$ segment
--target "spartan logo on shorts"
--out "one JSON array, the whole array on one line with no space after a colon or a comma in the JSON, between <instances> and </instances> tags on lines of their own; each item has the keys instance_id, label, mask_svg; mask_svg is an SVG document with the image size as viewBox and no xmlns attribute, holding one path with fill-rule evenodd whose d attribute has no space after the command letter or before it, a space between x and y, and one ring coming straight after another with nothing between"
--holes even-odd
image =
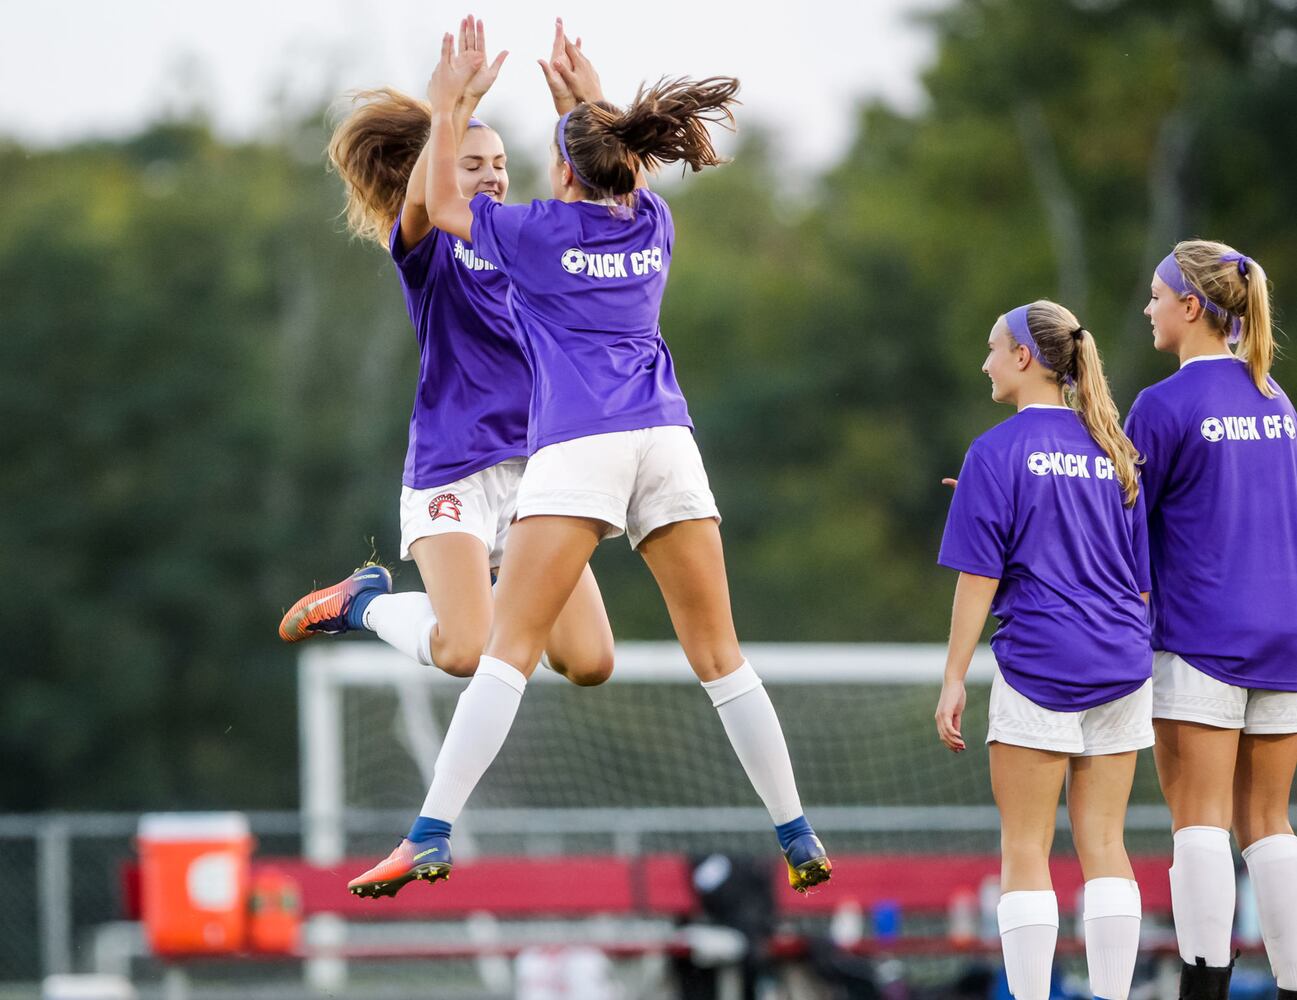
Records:
<instances>
[{"instance_id":1,"label":"spartan logo on shorts","mask_svg":"<svg viewBox=\"0 0 1297 1000\"><path fill-rule=\"evenodd\" d=\"M561 264L568 273L575 274L583 273L586 269L586 256L584 252L578 248L570 248L563 253L561 257Z\"/></svg>"},{"instance_id":2,"label":"spartan logo on shorts","mask_svg":"<svg viewBox=\"0 0 1297 1000\"><path fill-rule=\"evenodd\" d=\"M457 521L461 520L462 501L452 493L444 493L435 497L429 502L429 517L434 520L441 517L446 517Z\"/></svg>"},{"instance_id":3,"label":"spartan logo on shorts","mask_svg":"<svg viewBox=\"0 0 1297 1000\"><path fill-rule=\"evenodd\" d=\"M1222 440L1225 436L1225 428L1223 423L1218 417L1208 417L1201 422L1200 429L1201 433L1205 440L1212 442L1217 442Z\"/></svg>"}]
</instances>

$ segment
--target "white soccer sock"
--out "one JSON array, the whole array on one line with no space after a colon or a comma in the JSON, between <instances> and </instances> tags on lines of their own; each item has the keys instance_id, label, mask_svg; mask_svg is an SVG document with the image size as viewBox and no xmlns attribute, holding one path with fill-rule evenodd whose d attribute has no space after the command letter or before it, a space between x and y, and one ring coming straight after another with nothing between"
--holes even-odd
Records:
<instances>
[{"instance_id":1,"label":"white soccer sock","mask_svg":"<svg viewBox=\"0 0 1297 1000\"><path fill-rule=\"evenodd\" d=\"M506 662L493 657L483 656L472 679L459 698L435 765L433 779L420 815L452 823L456 821L469 796L502 747L515 717L525 689L526 679L521 672Z\"/></svg>"},{"instance_id":2,"label":"white soccer sock","mask_svg":"<svg viewBox=\"0 0 1297 1000\"><path fill-rule=\"evenodd\" d=\"M779 826L803 815L785 739L777 715L759 677L746 659L738 669L719 679L701 683L716 710L732 745L755 790L765 805L775 826Z\"/></svg>"},{"instance_id":3,"label":"white soccer sock","mask_svg":"<svg viewBox=\"0 0 1297 1000\"><path fill-rule=\"evenodd\" d=\"M1210 968L1229 966L1236 890L1235 875L1228 831L1221 828L1191 825L1174 833L1173 865L1170 870L1173 918L1181 957L1186 964L1193 965L1200 956Z\"/></svg>"},{"instance_id":4,"label":"white soccer sock","mask_svg":"<svg viewBox=\"0 0 1297 1000\"><path fill-rule=\"evenodd\" d=\"M1008 892L1001 896L997 909L997 913L1009 993L1017 1000L1049 1000L1053 960L1057 940L1059 921L1056 895L1052 890Z\"/></svg>"},{"instance_id":5,"label":"white soccer sock","mask_svg":"<svg viewBox=\"0 0 1297 1000\"><path fill-rule=\"evenodd\" d=\"M1297 908L1297 836L1281 834L1267 837L1255 842L1242 852L1249 872L1258 907L1261 929L1268 957L1279 988L1287 990L1297 990Z\"/></svg>"},{"instance_id":6,"label":"white soccer sock","mask_svg":"<svg viewBox=\"0 0 1297 1000\"><path fill-rule=\"evenodd\" d=\"M431 632L437 622L427 594L420 592L403 592L376 596L367 606L363 616L365 627L374 632L385 642L423 665L432 666L430 643Z\"/></svg>"},{"instance_id":7,"label":"white soccer sock","mask_svg":"<svg viewBox=\"0 0 1297 1000\"><path fill-rule=\"evenodd\" d=\"M1084 887L1084 922L1086 953L1091 990L1095 996L1108 1000L1128 1000L1138 950L1141 916L1141 900L1137 882L1125 878L1107 877L1088 880Z\"/></svg>"}]
</instances>

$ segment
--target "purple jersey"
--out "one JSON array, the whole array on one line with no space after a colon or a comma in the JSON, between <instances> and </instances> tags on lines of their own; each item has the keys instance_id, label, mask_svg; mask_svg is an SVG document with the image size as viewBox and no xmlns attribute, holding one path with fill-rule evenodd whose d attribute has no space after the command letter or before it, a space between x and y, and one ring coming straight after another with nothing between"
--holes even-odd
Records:
<instances>
[{"instance_id":1,"label":"purple jersey","mask_svg":"<svg viewBox=\"0 0 1297 1000\"><path fill-rule=\"evenodd\" d=\"M1172 652L1214 678L1239 687L1297 691L1297 414L1282 389L1271 399L1259 393L1245 364L1228 357L1208 357L1186 363L1176 374L1142 391L1129 412L1126 430L1143 456L1153 583L1151 603L1154 648Z\"/></svg>"},{"instance_id":2,"label":"purple jersey","mask_svg":"<svg viewBox=\"0 0 1297 1000\"><path fill-rule=\"evenodd\" d=\"M505 304L509 282L505 275L462 240L434 229L412 248L401 246L399 218L392 231L390 245L420 349L420 366L403 477L404 485L417 489L446 485L512 457L526 455L527 411L532 379Z\"/></svg>"},{"instance_id":3,"label":"purple jersey","mask_svg":"<svg viewBox=\"0 0 1297 1000\"><path fill-rule=\"evenodd\" d=\"M607 204L537 200L526 206L503 206L480 194L471 201L473 242L510 277L509 307L531 364L533 377L529 429L531 451L577 437L658 426L693 426L659 327L659 309L667 281L674 231L667 203L646 189L641 189L634 214L617 213Z\"/></svg>"},{"instance_id":4,"label":"purple jersey","mask_svg":"<svg viewBox=\"0 0 1297 1000\"><path fill-rule=\"evenodd\" d=\"M950 508L938 560L942 566L1000 580L991 610L1000 623L990 643L1005 681L1030 700L1050 710L1076 712L1115 700L1137 690L1151 675L1152 656L1146 607L1140 595L1149 588L1142 494L1132 509L1123 505L1123 490L1110 460L1086 430L1076 413L1068 408L1030 406L976 439L967 453Z\"/></svg>"}]
</instances>

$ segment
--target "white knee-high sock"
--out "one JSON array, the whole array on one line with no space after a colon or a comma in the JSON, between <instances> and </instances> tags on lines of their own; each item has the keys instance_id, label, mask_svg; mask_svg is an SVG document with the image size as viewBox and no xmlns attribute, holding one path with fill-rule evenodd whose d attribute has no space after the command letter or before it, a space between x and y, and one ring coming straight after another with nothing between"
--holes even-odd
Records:
<instances>
[{"instance_id":1,"label":"white knee-high sock","mask_svg":"<svg viewBox=\"0 0 1297 1000\"><path fill-rule=\"evenodd\" d=\"M1091 989L1094 995L1105 1000L1128 1000L1138 950L1141 916L1141 898L1136 881L1123 878L1107 877L1086 881L1084 889L1084 922L1086 953Z\"/></svg>"},{"instance_id":2,"label":"white knee-high sock","mask_svg":"<svg viewBox=\"0 0 1297 1000\"><path fill-rule=\"evenodd\" d=\"M1053 959L1057 940L1059 920L1056 894L1051 890L1038 891L1017 891L1005 893L998 904L997 913L1006 973L1010 993L1017 1000L1049 1000Z\"/></svg>"},{"instance_id":3,"label":"white knee-high sock","mask_svg":"<svg viewBox=\"0 0 1297 1000\"><path fill-rule=\"evenodd\" d=\"M437 621L426 593L412 591L377 596L371 600L364 613L364 623L367 629L375 632L382 640L423 665L432 666L430 643L431 632Z\"/></svg>"},{"instance_id":4,"label":"white knee-high sock","mask_svg":"<svg viewBox=\"0 0 1297 1000\"><path fill-rule=\"evenodd\" d=\"M772 704L760 678L746 659L738 669L720 679L701 683L710 697L739 760L776 826L801 817L803 813L783 732Z\"/></svg>"},{"instance_id":5,"label":"white knee-high sock","mask_svg":"<svg viewBox=\"0 0 1297 1000\"><path fill-rule=\"evenodd\" d=\"M1210 968L1229 966L1236 890L1234 869L1228 830L1203 825L1181 828L1174 835L1173 864L1170 871L1173 916L1180 954L1185 964L1194 965L1200 956Z\"/></svg>"},{"instance_id":6,"label":"white knee-high sock","mask_svg":"<svg viewBox=\"0 0 1297 1000\"><path fill-rule=\"evenodd\" d=\"M1297 990L1297 878L1297 836L1282 834L1267 837L1255 842L1242 852L1256 897L1262 934L1269 960L1279 988L1287 990Z\"/></svg>"},{"instance_id":7,"label":"white knee-high sock","mask_svg":"<svg viewBox=\"0 0 1297 1000\"><path fill-rule=\"evenodd\" d=\"M473 677L459 698L435 765L434 776L420 815L452 823L456 821L469 796L502 747L515 717L525 689L526 679L522 673L506 662L493 657L483 656Z\"/></svg>"}]
</instances>

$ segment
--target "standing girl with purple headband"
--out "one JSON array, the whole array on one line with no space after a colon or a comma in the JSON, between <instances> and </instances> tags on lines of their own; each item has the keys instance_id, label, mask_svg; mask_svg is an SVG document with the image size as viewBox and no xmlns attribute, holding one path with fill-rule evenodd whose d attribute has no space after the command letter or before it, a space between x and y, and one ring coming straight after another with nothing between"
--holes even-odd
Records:
<instances>
[{"instance_id":1,"label":"standing girl with purple headband","mask_svg":"<svg viewBox=\"0 0 1297 1000\"><path fill-rule=\"evenodd\" d=\"M465 197L454 182L455 110L473 74L459 67L449 34L428 90L433 110L428 208L433 225L472 244L512 280L509 303L534 375L529 428L530 457L501 574L491 638L472 681L461 697L442 745L425 815L440 825L421 843L406 842L393 854L412 861L416 876L434 880L450 873L450 827L506 738L542 645L600 540L626 532L657 579L686 656L710 697L744 769L772 817L793 888L800 891L830 878L830 863L802 811L782 730L761 680L740 650L732 619L716 507L658 322L675 236L667 204L643 186L643 170L680 161L696 170L721 162L710 141L707 124L728 122L738 83L731 78L667 81L642 89L626 111L597 99L597 76L576 45L565 44L566 65L547 68L569 86L576 104L560 115L549 172L554 198L510 207L483 196Z\"/></svg>"},{"instance_id":2,"label":"standing girl with purple headband","mask_svg":"<svg viewBox=\"0 0 1297 1000\"><path fill-rule=\"evenodd\" d=\"M1123 843L1124 818L1139 749L1151 745L1151 653L1144 597L1149 588L1143 510L1133 445L1122 432L1094 338L1066 308L1043 299L1007 312L992 327L983 371L991 378L993 400L1017 407L1017 414L974 440L963 463L940 550L939 563L958 571L945 680L936 713L937 734L953 752L966 748L959 729L965 706L964 680L989 610L1001 621L991 642L998 666L992 689L988 735L992 787L1001 818L1002 890L998 916L1009 989L1018 1000L1048 1000L1059 913L1048 864L1060 791L1066 784L1073 839L1083 872L1086 951L1092 991L1107 1000L1125 1000L1130 988L1139 941L1140 896Z\"/></svg>"},{"instance_id":3,"label":"standing girl with purple headband","mask_svg":"<svg viewBox=\"0 0 1297 1000\"><path fill-rule=\"evenodd\" d=\"M1228 996L1236 886L1229 832L1232 826L1256 891L1262 933L1281 998L1297 1000L1297 842L1287 814L1297 757L1297 413L1269 373L1275 351L1266 274L1257 262L1219 242L1192 240L1179 243L1155 270L1148 307L1155 348L1178 356L1180 371L1141 392L1128 415L1126 430L1142 455L1152 575L1155 755L1162 789L1172 813L1174 848L1170 874L1174 921L1183 964L1180 997L1211 1000Z\"/></svg>"},{"instance_id":4,"label":"standing girl with purple headband","mask_svg":"<svg viewBox=\"0 0 1297 1000\"><path fill-rule=\"evenodd\" d=\"M392 257L419 344L420 362L401 496L401 557L416 562L426 590L391 594L391 577L381 565L365 565L340 583L305 595L285 616L279 630L285 642L365 628L417 661L460 677L474 673L489 631L493 609L491 572L500 565L526 460L531 373L507 308L508 278L464 238L435 227L427 208L430 113L428 104L388 89L358 94L355 107L336 128L329 149L330 160L346 184L351 232L384 246ZM509 189L506 156L499 134L471 115L497 74L504 55L488 66L480 56L485 40L466 19L460 26L460 66L472 62L475 70L454 113L457 144L452 158L454 183L467 195L501 203ZM597 584L586 567L545 639L547 664L581 686L601 683L612 670L613 639ZM352 891L362 895L391 894L408 880L376 869L351 882ZM411 833L421 840L417 819Z\"/></svg>"}]
</instances>

